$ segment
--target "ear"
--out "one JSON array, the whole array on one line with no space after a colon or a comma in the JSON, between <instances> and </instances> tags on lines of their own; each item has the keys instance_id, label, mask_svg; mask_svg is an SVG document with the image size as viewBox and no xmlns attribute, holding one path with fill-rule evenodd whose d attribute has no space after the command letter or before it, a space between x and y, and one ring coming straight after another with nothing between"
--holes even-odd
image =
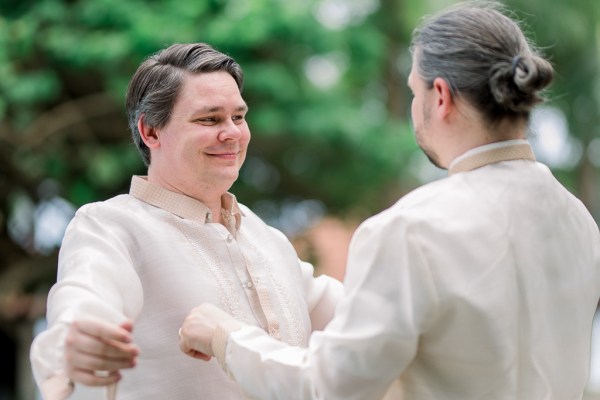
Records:
<instances>
[{"instance_id":1,"label":"ear","mask_svg":"<svg viewBox=\"0 0 600 400\"><path fill-rule=\"evenodd\" d=\"M433 82L433 88L435 96L435 108L438 115L441 119L447 118L454 108L454 99L451 91L447 81L443 79L438 77Z\"/></svg>"},{"instance_id":2,"label":"ear","mask_svg":"<svg viewBox=\"0 0 600 400\"><path fill-rule=\"evenodd\" d=\"M143 113L138 120L137 127L141 137L144 142L148 148L155 148L159 147L160 143L159 137L159 133L157 129L146 124L144 120L145 115Z\"/></svg>"}]
</instances>

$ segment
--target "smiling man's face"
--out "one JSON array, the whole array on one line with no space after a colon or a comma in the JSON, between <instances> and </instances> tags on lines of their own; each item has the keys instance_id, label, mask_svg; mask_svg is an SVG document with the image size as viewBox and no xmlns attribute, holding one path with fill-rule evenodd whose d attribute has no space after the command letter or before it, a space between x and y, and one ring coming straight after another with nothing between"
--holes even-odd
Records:
<instances>
[{"instance_id":1,"label":"smiling man's face","mask_svg":"<svg viewBox=\"0 0 600 400\"><path fill-rule=\"evenodd\" d=\"M188 74L185 78L167 125L156 130L159 146L154 149L150 168L163 184L172 190L193 197L196 191L217 191L218 196L228 190L238 177L240 169L245 159L250 136L250 132L245 117L248 108L233 77L225 72L210 72L212 73Z\"/></svg>"}]
</instances>

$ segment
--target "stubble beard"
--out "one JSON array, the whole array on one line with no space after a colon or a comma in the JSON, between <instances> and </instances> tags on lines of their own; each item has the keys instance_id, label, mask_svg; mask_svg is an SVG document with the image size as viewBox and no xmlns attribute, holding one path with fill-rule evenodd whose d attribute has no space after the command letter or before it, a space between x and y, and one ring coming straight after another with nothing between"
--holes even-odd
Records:
<instances>
[{"instance_id":1,"label":"stubble beard","mask_svg":"<svg viewBox=\"0 0 600 400\"><path fill-rule=\"evenodd\" d=\"M434 151L424 144L424 139L423 130L427 129L429 123L430 117L430 109L428 105L426 105L423 110L423 122L422 127L418 129L415 126L415 135L417 144L422 151L426 156L431 163L436 167L441 169L445 169L441 165L439 158Z\"/></svg>"}]
</instances>

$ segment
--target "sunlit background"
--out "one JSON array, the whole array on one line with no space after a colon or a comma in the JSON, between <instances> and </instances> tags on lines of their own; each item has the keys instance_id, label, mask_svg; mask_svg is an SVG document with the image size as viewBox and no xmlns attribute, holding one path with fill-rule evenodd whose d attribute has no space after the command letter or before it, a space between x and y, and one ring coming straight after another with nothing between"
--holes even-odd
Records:
<instances>
[{"instance_id":1,"label":"sunlit background","mask_svg":"<svg viewBox=\"0 0 600 400\"><path fill-rule=\"evenodd\" d=\"M128 80L143 57L172 43L203 41L234 57L244 68L246 81L243 95L250 107L249 122L253 135L249 156L232 191L266 221L289 235L303 259L313 262L319 272L343 278L347 244L356 225L423 183L442 178L446 173L431 166L414 143L409 120L410 95L405 84L411 61L408 46L411 32L420 18L456 1L425 0L0 0L0 346L4 373L0 378L0 399L36 399L27 353L35 331L43 329L46 295L56 276L57 253L65 228L78 206L128 192L131 174L144 174L144 167L130 139L124 112L124 93ZM562 183L580 198L598 221L600 216L600 2L585 0L506 0L531 37L556 67L556 80L547 94L548 102L532 114L530 139L538 159L550 166ZM586 399L600 398L600 331L593 343L590 382Z\"/></svg>"}]
</instances>

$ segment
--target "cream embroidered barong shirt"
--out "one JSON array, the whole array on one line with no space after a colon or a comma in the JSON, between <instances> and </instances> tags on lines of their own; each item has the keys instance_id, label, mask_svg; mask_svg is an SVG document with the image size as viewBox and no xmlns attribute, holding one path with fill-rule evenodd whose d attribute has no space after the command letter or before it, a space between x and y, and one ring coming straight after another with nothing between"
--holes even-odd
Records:
<instances>
[{"instance_id":1,"label":"cream embroidered barong shirt","mask_svg":"<svg viewBox=\"0 0 600 400\"><path fill-rule=\"evenodd\" d=\"M232 194L222 196L223 215L228 222L228 227L213 221L209 209L198 201L151 184L142 177L133 177L130 193L102 202L86 205L79 210L67 229L59 256L58 281L49 293L47 317L50 327L35 338L31 351L31 361L37 383L47 399L57 399L68 387L63 368L63 345L68 324L78 317L95 316L119 323L127 318L134 321L133 340L141 349L136 368L122 371L123 378L117 385L117 399L172 400L210 399L223 400L245 398L239 386L228 378L214 359L210 362L200 362L180 352L178 330L190 310L203 302L211 302L225 309L237 319L266 331L276 340L295 346L306 346L312 330L322 328L332 317L335 305L343 290L341 283L324 275L314 279L312 266L299 261L295 250L282 233L268 226L247 208L237 203ZM107 389L76 385L72 399L107 399Z\"/></svg>"},{"instance_id":2,"label":"cream embroidered barong shirt","mask_svg":"<svg viewBox=\"0 0 600 400\"><path fill-rule=\"evenodd\" d=\"M227 371L256 399L380 400L390 385L394 388L387 398L413 400L503 400L580 399L588 378L592 319L600 296L600 237L597 225L581 202L560 185L546 166L535 162L529 143L518 140L489 145L469 151L451 164L449 177L424 186L403 197L393 207L362 223L352 239L345 283L346 294L337 307L335 317L324 331L313 334L307 349L286 346L267 337L261 330L251 327L217 328L212 347ZM227 345L219 351L219 342Z\"/></svg>"}]
</instances>

